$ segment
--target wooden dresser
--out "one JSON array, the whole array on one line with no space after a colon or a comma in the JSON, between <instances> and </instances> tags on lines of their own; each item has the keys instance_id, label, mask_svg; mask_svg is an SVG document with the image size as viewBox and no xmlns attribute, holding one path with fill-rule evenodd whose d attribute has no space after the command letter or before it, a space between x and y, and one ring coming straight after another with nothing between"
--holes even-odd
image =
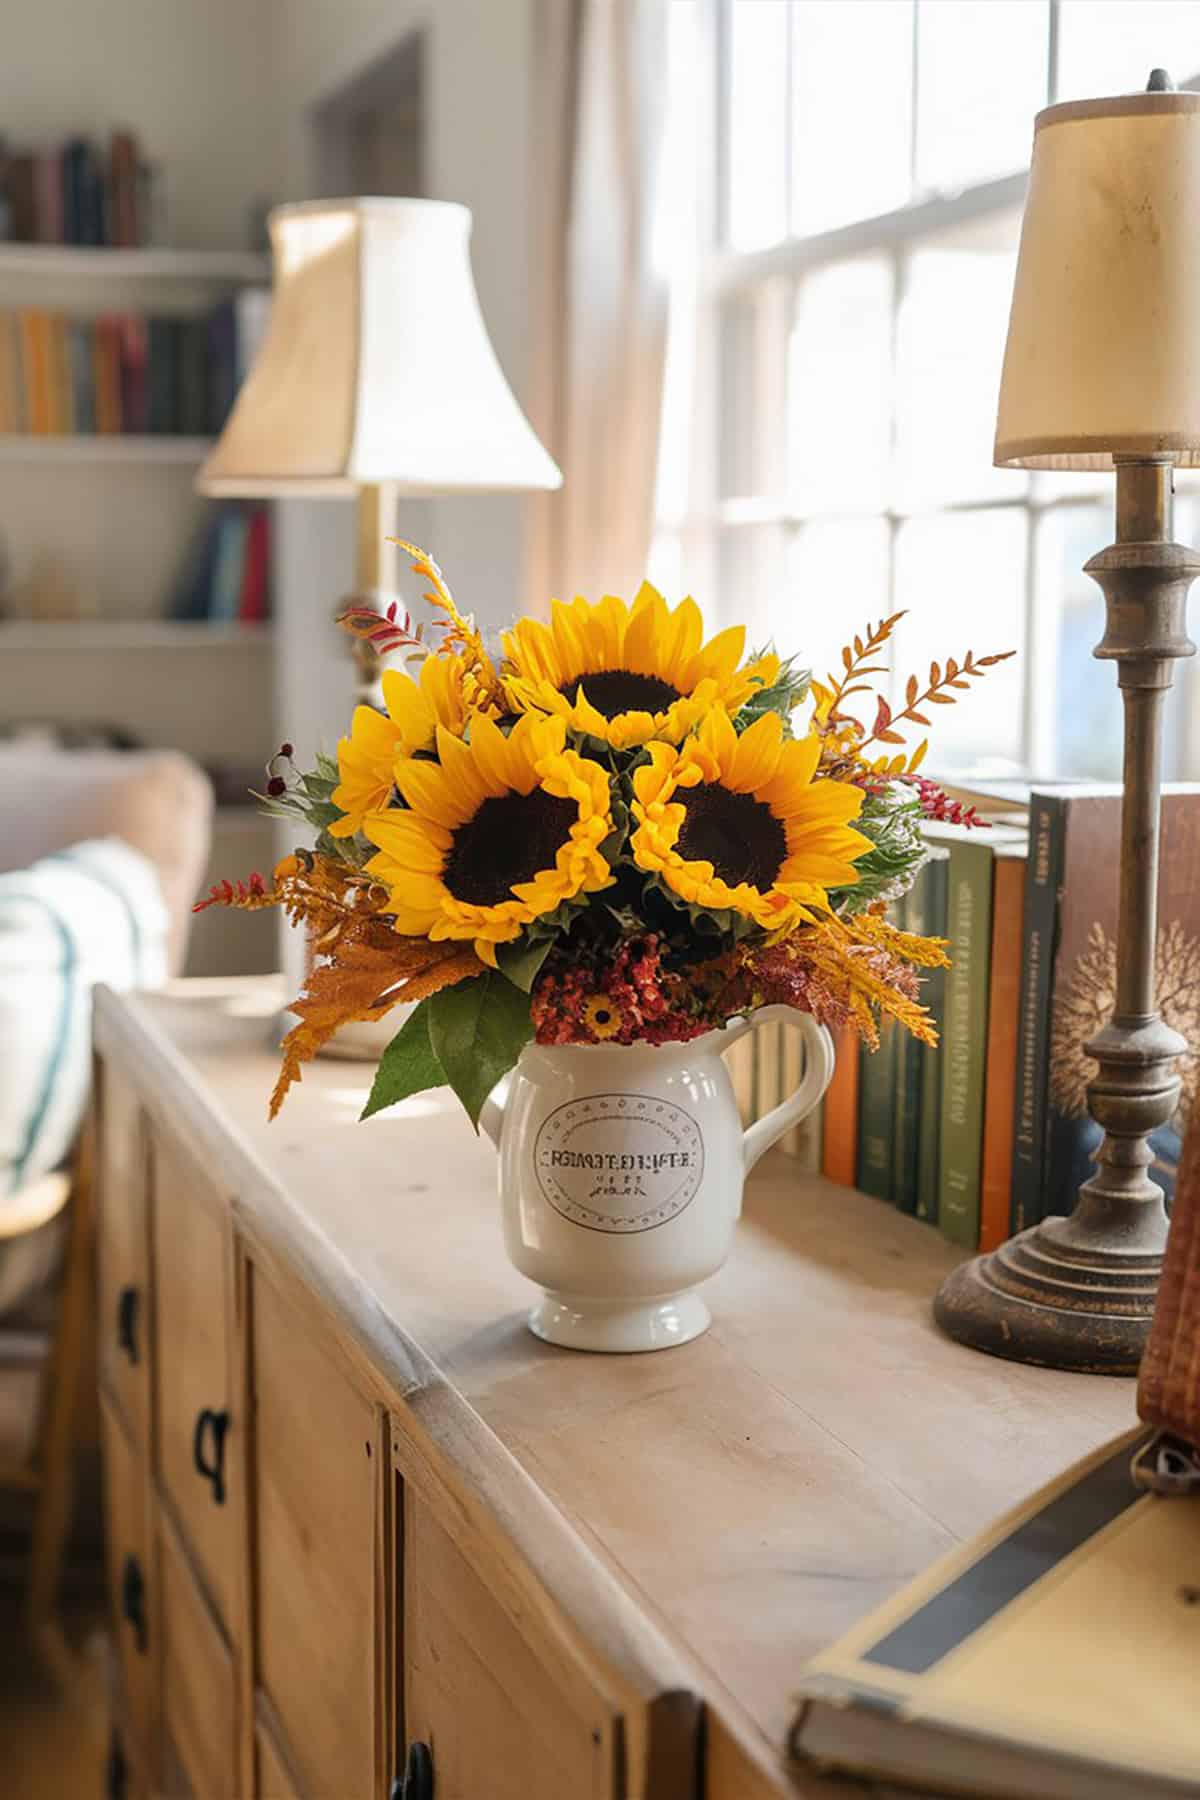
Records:
<instances>
[{"instance_id":1,"label":"wooden dresser","mask_svg":"<svg viewBox=\"0 0 1200 1800\"><path fill-rule=\"evenodd\" d=\"M321 1060L268 1128L265 1103L277 1066L270 1031L281 995L270 983L200 982L153 997L96 999L100 1180L98 1346L118 1688L112 1790L208 1800L386 1800L466 1800L761 1800L770 1794L843 1792L784 1764L791 1691L802 1661L940 1553L1132 1419L1132 1384L1018 1368L958 1349L933 1330L928 1301L953 1256L929 1229L773 1157L754 1176L732 1261L709 1287L716 1326L683 1349L629 1359L584 1356L539 1345L522 1326L531 1291L504 1258L492 1156L443 1095L421 1096L363 1127L356 1123L370 1077L363 1064Z\"/></svg>"}]
</instances>

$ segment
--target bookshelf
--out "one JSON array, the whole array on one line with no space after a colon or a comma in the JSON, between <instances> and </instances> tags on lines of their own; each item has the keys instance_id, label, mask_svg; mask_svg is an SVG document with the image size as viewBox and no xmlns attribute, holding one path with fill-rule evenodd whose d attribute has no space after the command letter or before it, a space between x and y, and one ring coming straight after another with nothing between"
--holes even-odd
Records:
<instances>
[{"instance_id":1,"label":"bookshelf","mask_svg":"<svg viewBox=\"0 0 1200 1800\"><path fill-rule=\"evenodd\" d=\"M176 747L210 768L259 768L275 746L275 652L271 625L177 620L163 616L206 506L193 489L195 473L212 444L208 436L108 433L95 435L0 435L0 550L17 593L45 562L84 610L84 617L0 617L0 729L23 720L114 726L148 747ZM244 287L269 285L269 259L237 250L129 249L0 243L0 309L44 309L79 318L132 311L147 316L205 312ZM274 918L248 920L214 911L198 918L187 969L190 974L263 971L277 964ZM215 814L212 860L204 882L272 866L273 828L248 799L245 805L220 806Z\"/></svg>"},{"instance_id":2,"label":"bookshelf","mask_svg":"<svg viewBox=\"0 0 1200 1800\"><path fill-rule=\"evenodd\" d=\"M249 252L153 248L127 249L46 244L0 243L0 282L7 276L35 278L38 282L62 278L76 283L82 280L180 281L222 287L271 283L270 258Z\"/></svg>"},{"instance_id":3,"label":"bookshelf","mask_svg":"<svg viewBox=\"0 0 1200 1800\"><path fill-rule=\"evenodd\" d=\"M271 625L228 622L181 621L156 618L141 619L88 617L79 619L0 620L0 652L25 652L41 650L60 655L72 649L88 651L103 650L153 651L221 648L242 652L249 645L270 645Z\"/></svg>"},{"instance_id":4,"label":"bookshelf","mask_svg":"<svg viewBox=\"0 0 1200 1800\"><path fill-rule=\"evenodd\" d=\"M50 436L18 435L0 435L0 462L57 463L163 463L199 466L207 454L213 440L204 437L100 434Z\"/></svg>"}]
</instances>

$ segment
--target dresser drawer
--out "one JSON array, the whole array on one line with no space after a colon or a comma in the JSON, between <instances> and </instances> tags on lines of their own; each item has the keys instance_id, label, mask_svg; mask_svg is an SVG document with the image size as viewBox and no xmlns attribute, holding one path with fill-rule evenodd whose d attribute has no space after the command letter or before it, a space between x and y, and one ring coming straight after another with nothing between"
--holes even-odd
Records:
<instances>
[{"instance_id":1,"label":"dresser drawer","mask_svg":"<svg viewBox=\"0 0 1200 1800\"><path fill-rule=\"evenodd\" d=\"M299 1791L293 1780L273 1732L264 1720L260 1720L256 1728L257 1800L299 1800Z\"/></svg>"},{"instance_id":2,"label":"dresser drawer","mask_svg":"<svg viewBox=\"0 0 1200 1800\"><path fill-rule=\"evenodd\" d=\"M405 1496L403 1546L403 1596L404 1715L407 1741L426 1743L432 1754L436 1800L609 1800L620 1794L615 1735L609 1707L599 1693L592 1708L581 1707L577 1681L566 1687L553 1666L534 1649L413 1488Z\"/></svg>"},{"instance_id":3,"label":"dresser drawer","mask_svg":"<svg viewBox=\"0 0 1200 1800\"><path fill-rule=\"evenodd\" d=\"M141 1765L152 1737L157 1645L157 1608L147 1520L147 1473L129 1441L125 1424L109 1400L102 1395L100 1405L108 1573L113 1637L119 1670L120 1701L119 1712L136 1742L126 1745L126 1754Z\"/></svg>"},{"instance_id":4,"label":"dresser drawer","mask_svg":"<svg viewBox=\"0 0 1200 1800\"><path fill-rule=\"evenodd\" d=\"M190 1569L182 1545L166 1517L160 1513L158 1527L159 1582L162 1601L162 1684L165 1737L170 1748L164 1760L169 1768L176 1756L194 1800L231 1800L237 1793L236 1760L236 1691L232 1655Z\"/></svg>"},{"instance_id":5,"label":"dresser drawer","mask_svg":"<svg viewBox=\"0 0 1200 1800\"><path fill-rule=\"evenodd\" d=\"M97 1349L100 1383L120 1406L139 1448L148 1446L150 1409L150 1362L153 1342L150 1283L147 1134L136 1092L107 1064L100 1071L99 1132L99 1194L97 1260Z\"/></svg>"},{"instance_id":6,"label":"dresser drawer","mask_svg":"<svg viewBox=\"0 0 1200 1800\"><path fill-rule=\"evenodd\" d=\"M153 1263L156 1306L156 1382L158 1466L162 1481L222 1624L228 1629L234 1616L236 1553L235 1492L239 1478L238 1437L240 1423L233 1410L230 1366L232 1257L227 1210L221 1198L188 1157L165 1137L155 1132L151 1148L153 1203Z\"/></svg>"},{"instance_id":7,"label":"dresser drawer","mask_svg":"<svg viewBox=\"0 0 1200 1800\"><path fill-rule=\"evenodd\" d=\"M256 1268L251 1294L254 1411L253 1460L257 1520L254 1557L257 1679L279 1724L280 1733L303 1790L315 1800L344 1796L366 1800L379 1791L377 1736L383 1724L376 1711L376 1538L382 1489L381 1423L375 1408L355 1387L312 1319L288 1300Z\"/></svg>"}]
</instances>

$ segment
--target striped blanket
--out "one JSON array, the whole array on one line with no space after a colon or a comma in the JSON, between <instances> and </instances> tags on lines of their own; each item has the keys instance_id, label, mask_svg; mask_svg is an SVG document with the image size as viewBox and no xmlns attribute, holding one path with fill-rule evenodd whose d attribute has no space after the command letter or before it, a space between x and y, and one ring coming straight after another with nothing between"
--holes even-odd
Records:
<instances>
[{"instance_id":1,"label":"striped blanket","mask_svg":"<svg viewBox=\"0 0 1200 1800\"><path fill-rule=\"evenodd\" d=\"M160 984L166 977L167 914L155 869L141 853L115 838L81 843L39 861L29 869L0 875L0 1214L6 1199L67 1157L86 1104L91 1072L91 990L100 982L122 989Z\"/></svg>"}]
</instances>

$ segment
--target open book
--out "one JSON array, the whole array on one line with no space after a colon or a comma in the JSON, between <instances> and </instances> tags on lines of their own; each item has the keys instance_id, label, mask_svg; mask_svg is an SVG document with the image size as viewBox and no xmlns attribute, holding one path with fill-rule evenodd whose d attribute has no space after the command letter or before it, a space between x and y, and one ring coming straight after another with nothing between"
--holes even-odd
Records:
<instances>
[{"instance_id":1,"label":"open book","mask_svg":"<svg viewBox=\"0 0 1200 1800\"><path fill-rule=\"evenodd\" d=\"M806 1668L790 1745L796 1758L914 1786L926 1793L1049 1800L1154 1800L1161 1796L1200 1796L1200 1495L1165 1498L1135 1486L1130 1463L1151 1434L1142 1426L1085 1459L969 1544L958 1548Z\"/></svg>"}]
</instances>

